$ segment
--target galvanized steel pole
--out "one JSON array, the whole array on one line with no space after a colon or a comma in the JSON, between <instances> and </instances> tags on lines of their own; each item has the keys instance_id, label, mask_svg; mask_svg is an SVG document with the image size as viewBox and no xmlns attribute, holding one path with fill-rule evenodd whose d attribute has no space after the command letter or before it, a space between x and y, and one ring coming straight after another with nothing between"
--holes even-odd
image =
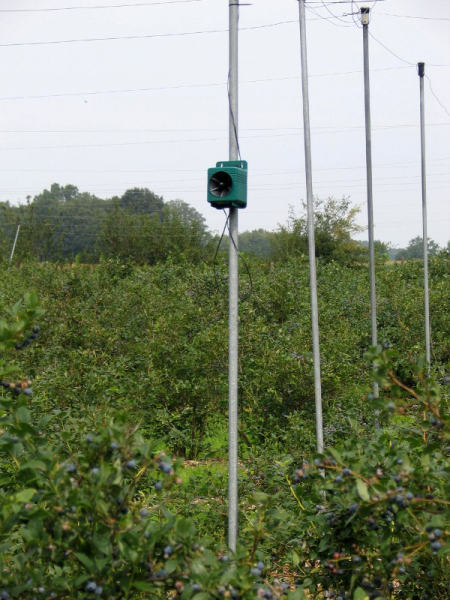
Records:
<instances>
[{"instance_id":1,"label":"galvanized steel pole","mask_svg":"<svg viewBox=\"0 0 450 600\"><path fill-rule=\"evenodd\" d=\"M16 245L18 238L21 225L19 222L18 224L14 241L10 257L9 261L11 264L14 254Z\"/></svg>"},{"instance_id":2,"label":"galvanized steel pole","mask_svg":"<svg viewBox=\"0 0 450 600\"><path fill-rule=\"evenodd\" d=\"M427 200L426 177L425 131L425 113L424 90L425 62L418 63L418 73L420 80L420 111L421 133L421 167L422 189L422 204L423 226L423 253L424 275L424 297L425 319L426 358L429 368L431 364L431 348L430 325L429 288L428 263L428 246L427 223Z\"/></svg>"},{"instance_id":3,"label":"galvanized steel pole","mask_svg":"<svg viewBox=\"0 0 450 600\"><path fill-rule=\"evenodd\" d=\"M369 29L370 9L366 7L361 7L361 18L363 26L364 73L365 101L365 117L366 151L367 187L368 223L369 252L370 288L371 320L371 328L372 346L376 346L378 342L377 335L377 317L376 294L375 265L374 219L373 212L372 162L371 118L370 99L369 56ZM379 387L377 382L373 382L373 396L378 399L379 393ZM378 428L378 420L376 419L375 423Z\"/></svg>"},{"instance_id":4,"label":"galvanized steel pole","mask_svg":"<svg viewBox=\"0 0 450 600\"><path fill-rule=\"evenodd\" d=\"M229 232L230 236L229 251L229 495L228 518L228 544L232 552L236 550L238 530L238 257L238 209L231 207L229 211ZM239 160L238 139L238 30L239 8L237 1L229 3L229 158L234 161Z\"/></svg>"},{"instance_id":5,"label":"galvanized steel pole","mask_svg":"<svg viewBox=\"0 0 450 600\"><path fill-rule=\"evenodd\" d=\"M320 454L324 448L323 435L323 426L321 380L320 347L318 315L317 284L315 247L314 212L312 178L311 143L310 126L309 103L308 73L306 35L305 10L305 0L299 0L299 9L302 77L303 112L304 130L305 162L307 197L308 240L309 254L310 290L312 321L313 360L314 364L314 378L316 421L316 434L317 450Z\"/></svg>"}]
</instances>

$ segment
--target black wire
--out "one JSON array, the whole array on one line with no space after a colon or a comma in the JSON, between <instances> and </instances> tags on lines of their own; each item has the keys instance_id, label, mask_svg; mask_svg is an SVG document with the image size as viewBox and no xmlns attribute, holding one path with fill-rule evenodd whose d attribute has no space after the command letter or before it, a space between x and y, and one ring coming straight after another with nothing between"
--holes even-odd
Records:
<instances>
[{"instance_id":1,"label":"black wire","mask_svg":"<svg viewBox=\"0 0 450 600\"><path fill-rule=\"evenodd\" d=\"M403 59L391 50L384 44L379 40L370 32L369 31L369 35L379 44L390 53L395 57L402 62L411 66L416 67L416 64Z\"/></svg>"},{"instance_id":2,"label":"black wire","mask_svg":"<svg viewBox=\"0 0 450 600\"><path fill-rule=\"evenodd\" d=\"M426 75L425 76L429 83L430 90L432 94L442 108L444 109L448 116L450 116L450 113L446 106L443 104L442 103L433 90L430 78Z\"/></svg>"},{"instance_id":3,"label":"black wire","mask_svg":"<svg viewBox=\"0 0 450 600\"><path fill-rule=\"evenodd\" d=\"M69 11L70 10L95 10L106 9L140 7L147 6L190 3L204 1L202 0L163 0L165 1L151 2L145 2L128 4L93 6L76 6L53 8L23 9L0 9L0 13L6 12L9 13L43 12Z\"/></svg>"},{"instance_id":4,"label":"black wire","mask_svg":"<svg viewBox=\"0 0 450 600\"><path fill-rule=\"evenodd\" d=\"M231 72L231 68L228 72L227 85L227 92L228 96L229 110L232 122L234 133L236 143L238 152L239 160L242 160L241 155L238 134L237 127L234 113L231 101L230 84ZM237 11L238 27L239 25L239 7Z\"/></svg>"},{"instance_id":5,"label":"black wire","mask_svg":"<svg viewBox=\"0 0 450 600\"><path fill-rule=\"evenodd\" d=\"M229 215L228 215L225 226L227 227L229 234L230 239L239 257L243 262L245 266L247 273L249 277L250 286L250 290L248 294L241 301L244 302L252 296L253 292L253 283L251 273L247 263L243 255L239 251L236 244L230 229L229 224Z\"/></svg>"},{"instance_id":6,"label":"black wire","mask_svg":"<svg viewBox=\"0 0 450 600\"><path fill-rule=\"evenodd\" d=\"M221 288L220 287L220 283L218 280L217 272L216 268L217 264L216 262L219 250L223 240L225 233L226 230L228 226L229 216L226 212L224 208L223 210L224 214L226 215L226 219L224 227L220 238L215 252L213 263L213 271L217 289Z\"/></svg>"},{"instance_id":7,"label":"black wire","mask_svg":"<svg viewBox=\"0 0 450 600\"><path fill-rule=\"evenodd\" d=\"M331 17L324 17L317 13L315 9L306 5L305 4L306 9L318 17L322 20L324 20L329 23L335 26L345 28L351 27L351 25L341 25L332 21L332 19L337 18L335 19L342 20L340 19L334 15Z\"/></svg>"},{"instance_id":8,"label":"black wire","mask_svg":"<svg viewBox=\"0 0 450 600\"><path fill-rule=\"evenodd\" d=\"M324 0L322 0L322 5L333 18L335 18L344 23L346 23L346 21L342 19L335 15L334 14L328 7L325 3ZM346 26L348 26L347 24Z\"/></svg>"}]
</instances>

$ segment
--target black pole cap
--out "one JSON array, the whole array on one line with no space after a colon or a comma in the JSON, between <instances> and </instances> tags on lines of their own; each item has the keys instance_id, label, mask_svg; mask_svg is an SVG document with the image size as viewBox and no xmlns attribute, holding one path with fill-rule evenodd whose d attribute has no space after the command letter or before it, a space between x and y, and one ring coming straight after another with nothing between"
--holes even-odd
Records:
<instances>
[{"instance_id":1,"label":"black pole cap","mask_svg":"<svg viewBox=\"0 0 450 600\"><path fill-rule=\"evenodd\" d=\"M421 62L419 62L417 66L418 66L418 73L419 77L424 77L425 73L425 63Z\"/></svg>"},{"instance_id":2,"label":"black pole cap","mask_svg":"<svg viewBox=\"0 0 450 600\"><path fill-rule=\"evenodd\" d=\"M366 14L370 13L370 8L368 7L361 7L361 14Z\"/></svg>"}]
</instances>

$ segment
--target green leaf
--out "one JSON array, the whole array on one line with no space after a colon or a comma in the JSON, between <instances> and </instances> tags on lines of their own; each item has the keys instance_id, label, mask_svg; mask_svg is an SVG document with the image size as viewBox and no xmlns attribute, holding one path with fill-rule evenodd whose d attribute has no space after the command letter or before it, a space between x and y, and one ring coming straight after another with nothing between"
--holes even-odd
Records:
<instances>
[{"instance_id":1,"label":"green leaf","mask_svg":"<svg viewBox=\"0 0 450 600\"><path fill-rule=\"evenodd\" d=\"M369 596L366 593L362 588L358 587L355 591L354 593L353 600L369 600Z\"/></svg>"},{"instance_id":2,"label":"green leaf","mask_svg":"<svg viewBox=\"0 0 450 600\"><path fill-rule=\"evenodd\" d=\"M153 590L155 586L151 583L147 582L141 582L143 581L139 582L134 582L133 587L138 590L140 591L149 592Z\"/></svg>"},{"instance_id":3,"label":"green leaf","mask_svg":"<svg viewBox=\"0 0 450 600\"><path fill-rule=\"evenodd\" d=\"M363 480L359 479L358 478L356 482L357 490L359 495L362 500L367 502L370 501L370 495L368 491L368 488L366 484Z\"/></svg>"},{"instance_id":4,"label":"green leaf","mask_svg":"<svg viewBox=\"0 0 450 600\"><path fill-rule=\"evenodd\" d=\"M16 501L20 503L28 503L33 497L37 490L30 488L23 490L22 491L15 494L14 499Z\"/></svg>"},{"instance_id":5,"label":"green leaf","mask_svg":"<svg viewBox=\"0 0 450 600\"><path fill-rule=\"evenodd\" d=\"M92 573L95 572L95 565L94 563L86 554L77 552L74 554L79 561Z\"/></svg>"},{"instance_id":6,"label":"green leaf","mask_svg":"<svg viewBox=\"0 0 450 600\"><path fill-rule=\"evenodd\" d=\"M176 531L180 537L185 538L191 537L195 535L195 526L194 522L190 519L186 518L182 518L177 521L176 527Z\"/></svg>"},{"instance_id":7,"label":"green leaf","mask_svg":"<svg viewBox=\"0 0 450 600\"><path fill-rule=\"evenodd\" d=\"M24 406L20 406L17 411L16 414L18 421L24 423L30 423L31 419L31 414L29 410Z\"/></svg>"}]
</instances>

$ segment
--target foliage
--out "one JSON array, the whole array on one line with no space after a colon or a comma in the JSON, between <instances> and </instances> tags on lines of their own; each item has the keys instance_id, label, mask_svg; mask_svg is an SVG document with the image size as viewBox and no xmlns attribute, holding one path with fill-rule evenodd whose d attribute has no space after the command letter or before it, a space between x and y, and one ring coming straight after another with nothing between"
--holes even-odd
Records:
<instances>
[{"instance_id":1,"label":"foliage","mask_svg":"<svg viewBox=\"0 0 450 600\"><path fill-rule=\"evenodd\" d=\"M397 252L396 256L396 260L423 259L423 237L417 236L409 242L408 246L404 249ZM434 256L439 253L440 247L435 241L428 237L428 256Z\"/></svg>"},{"instance_id":2,"label":"foliage","mask_svg":"<svg viewBox=\"0 0 450 600\"><path fill-rule=\"evenodd\" d=\"M355 414L322 455L309 456L308 439L301 440L303 451L283 456L286 437L275 454L273 444L255 454L253 441L240 475L241 517L241 542L236 555L227 552L222 544L224 524L225 482L209 471L205 480L189 478L181 460L171 460L161 449L161 442L148 441L145 427L138 431L136 399L144 390L133 390L133 418L115 407L94 412L48 407L43 381L32 396L27 377L12 386L4 379L19 371L10 365L9 353L17 350L36 359L42 346L49 343L49 320L43 316L35 294L27 294L0 323L0 368L4 391L0 398L0 598L173 598L201 600L270 598L296 600L309 598L408 599L433 597L445 600L450 589L449 555L450 515L450 421L439 387L425 376L423 359L413 367L416 390L402 383L392 370L398 354L386 344L371 351L364 360L375 365L374 376L382 388L380 399L370 398L366 413L377 411L382 428L375 430ZM66 326L70 328L70 294L90 298L94 289L79 266L80 272L70 271L72 286L65 296ZM112 277L116 287L136 285L119 263L107 263L107 277L98 269L96 286L105 286ZM167 294L181 276L182 267L175 264L155 269L154 287L158 280ZM193 337L180 347L185 354L193 343L196 358L208 337L194 343L201 320L188 309ZM182 390L184 402L208 389L194 387L214 372L211 362L202 375L196 370L193 386ZM279 348L292 342L281 318L280 306L273 302L271 319L278 315ZM210 291L207 277L198 275L185 282L194 302L203 284ZM284 268L272 300L278 299L293 273ZM172 332L185 326L181 309L171 323ZM262 372L263 363L252 362L244 370ZM332 264L322 274L336 275L340 268ZM264 414L265 427L276 424L276 418ZM167 327L158 339L159 346L171 333ZM114 355L117 336L104 354ZM276 355L269 355L271 369L277 371ZM340 423L336 404L333 409L334 424ZM253 320L259 315L254 307L247 306ZM73 344L74 328L63 343ZM163 419L161 412L153 411L153 421ZM72 386L75 369L65 375ZM185 367L192 377L195 360ZM249 334L249 350L253 343L256 330ZM265 326L263 335L277 336ZM90 330L88 336L98 335L99 330ZM266 283L273 291L275 280ZM258 417L254 408L249 419ZM115 312L117 321L125 314Z\"/></svg>"},{"instance_id":3,"label":"foliage","mask_svg":"<svg viewBox=\"0 0 450 600\"><path fill-rule=\"evenodd\" d=\"M372 399L371 406L377 411L382 427L371 435L354 420L350 419L351 431L333 447L296 468L291 477L292 458L280 462L294 500L289 533L292 539L300 540L292 554L302 586L311 590L328 590L328 597L343 598L361 587L360 598L447 598L450 590L450 571L448 567L450 511L450 420L440 399L439 388L424 377L422 362L417 365L418 390L414 391L401 383L393 373L391 359L394 353L379 347L367 356L376 366L375 376L384 390L381 400Z\"/></svg>"},{"instance_id":4,"label":"foliage","mask_svg":"<svg viewBox=\"0 0 450 600\"><path fill-rule=\"evenodd\" d=\"M363 229L354 222L359 211L358 207L351 207L350 200L344 197L339 200L331 197L325 200L315 198L314 203L315 242L316 256L325 262L336 261L342 264L350 264L360 260L364 257L360 244L352 239L352 235ZM298 218L292 208L286 225L280 225L276 234L271 239L274 260L286 260L290 257L308 256L308 224L306 212L306 204L302 203L304 214Z\"/></svg>"},{"instance_id":5,"label":"foliage","mask_svg":"<svg viewBox=\"0 0 450 600\"><path fill-rule=\"evenodd\" d=\"M17 263L27 258L41 261L82 258L86 261L98 261L100 256L143 263L153 264L170 256L183 254L191 260L196 261L203 259L204 250L211 238L203 218L197 211L182 200L167 202L146 188L135 188L128 190L121 196L104 200L86 192L80 192L76 186L52 184L50 190L46 189L32 199L28 197L26 205L13 206L4 202L0 207L0 231L2 235L2 249L5 254L10 252L18 224L21 228L15 254Z\"/></svg>"}]
</instances>

